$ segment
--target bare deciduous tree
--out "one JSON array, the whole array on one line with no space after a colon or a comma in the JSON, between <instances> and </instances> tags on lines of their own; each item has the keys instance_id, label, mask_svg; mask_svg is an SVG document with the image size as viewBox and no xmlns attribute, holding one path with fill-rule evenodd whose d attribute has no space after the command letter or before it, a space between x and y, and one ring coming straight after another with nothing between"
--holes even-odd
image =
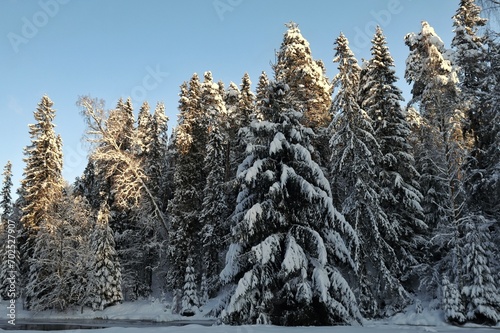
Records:
<instances>
[{"instance_id":1,"label":"bare deciduous tree","mask_svg":"<svg viewBox=\"0 0 500 333\"><path fill-rule=\"evenodd\" d=\"M146 184L147 176L144 170L144 166L141 159L133 151L121 149L119 142L118 129L112 126L120 126L119 122L112 121L112 118L116 116L115 110L108 111L104 109L105 101L88 96L84 96L79 98L77 105L81 107L81 113L87 125L86 140L94 146L90 158L103 173L106 178L112 178L113 182L111 191L113 192L116 204L124 208L138 206L144 198L149 201L153 207L154 214L158 217L166 232L168 230L166 221L162 211L158 206L153 194Z\"/></svg>"}]
</instances>

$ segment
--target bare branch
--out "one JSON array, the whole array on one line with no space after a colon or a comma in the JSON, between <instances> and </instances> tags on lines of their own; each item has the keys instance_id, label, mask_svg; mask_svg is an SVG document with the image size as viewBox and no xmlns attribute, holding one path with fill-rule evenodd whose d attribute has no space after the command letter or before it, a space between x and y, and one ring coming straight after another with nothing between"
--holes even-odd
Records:
<instances>
[{"instance_id":1,"label":"bare branch","mask_svg":"<svg viewBox=\"0 0 500 333\"><path fill-rule=\"evenodd\" d=\"M111 190L119 207L126 208L133 206L138 206L145 194L153 206L155 215L157 215L166 231L168 230L167 223L152 193L146 184L147 177L143 169L144 166L140 159L133 152L122 150L117 140L116 134L119 129L112 127L124 125L118 122L109 122L111 113L104 110L104 101L85 96L80 98L77 104L82 108L81 113L87 125L86 138L88 142L94 144L94 149L90 157L95 162L97 167L104 172L105 177L113 180Z\"/></svg>"}]
</instances>

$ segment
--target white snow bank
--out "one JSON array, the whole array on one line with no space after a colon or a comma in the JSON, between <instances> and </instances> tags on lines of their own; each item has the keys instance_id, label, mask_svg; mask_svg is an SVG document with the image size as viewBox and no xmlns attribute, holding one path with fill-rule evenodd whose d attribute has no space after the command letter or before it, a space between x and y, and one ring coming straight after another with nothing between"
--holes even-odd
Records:
<instances>
[{"instance_id":1,"label":"white snow bank","mask_svg":"<svg viewBox=\"0 0 500 333\"><path fill-rule=\"evenodd\" d=\"M491 328L469 324L463 327L457 327L449 325L443 322L441 311L430 310L424 306L418 314L414 306L409 306L406 311L386 320L374 321L366 321L362 327L352 326L320 327L286 327L251 325L239 326L215 326L209 327L198 325L175 326L169 327L145 327L125 328L121 327L101 329L97 333L196 333L200 332L207 333L320 333L398 333L442 332L453 333L475 332L479 333L494 332L499 332L498 328ZM47 311L36 313L23 310L20 302L16 302L16 319L57 320L86 319L103 318L101 319L158 321L191 320L200 320L207 319L203 317L214 304L213 299L196 316L187 318L172 314L166 303L161 303L159 299L152 298L148 300L141 300L133 302L129 302L109 307L102 311L93 311L86 307L82 313L77 309L63 313ZM9 301L0 301L0 315L7 323L6 308ZM65 332L81 332L81 330L71 330ZM38 331L23 331L29 333ZM92 333L90 329L85 332Z\"/></svg>"},{"instance_id":2,"label":"white snow bank","mask_svg":"<svg viewBox=\"0 0 500 333\"><path fill-rule=\"evenodd\" d=\"M100 333L176 333L196 333L200 332L207 333L297 333L366 333L398 333L402 332L407 333L432 332L463 333L468 331L461 328L452 326L440 327L426 327L387 325L377 326L353 327L340 326L334 327L290 327L260 326L256 325L250 326L220 326L206 327L198 325L189 325L180 327L158 327L124 328L108 328L97 331ZM497 329L478 328L480 329L474 329L474 332L498 332ZM81 330L74 330L66 332L81 332ZM23 331L26 332L38 332L36 331Z\"/></svg>"},{"instance_id":3,"label":"white snow bank","mask_svg":"<svg viewBox=\"0 0 500 333\"><path fill-rule=\"evenodd\" d=\"M22 304L19 299L16 303L16 319L71 320L86 319L133 320L138 320L162 322L180 320L185 320L188 318L175 314L171 314L170 303L166 302L162 302L157 298L152 297L149 299L139 300L132 302L126 302L108 307L101 311L94 311L88 307L83 308L83 312L80 307L70 309L64 312L50 311L33 312L22 309ZM190 320L203 319L208 319L204 316L209 310L209 308L201 308L202 311L193 317L189 317ZM2 301L0 304L1 309L0 314L1 318L7 318L6 313L7 301Z\"/></svg>"}]
</instances>

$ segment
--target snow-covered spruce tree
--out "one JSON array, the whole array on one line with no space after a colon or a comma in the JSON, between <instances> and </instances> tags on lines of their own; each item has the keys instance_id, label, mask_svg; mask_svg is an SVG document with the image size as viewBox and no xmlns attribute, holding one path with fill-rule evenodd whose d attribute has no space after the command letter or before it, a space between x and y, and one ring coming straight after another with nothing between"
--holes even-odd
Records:
<instances>
[{"instance_id":1,"label":"snow-covered spruce tree","mask_svg":"<svg viewBox=\"0 0 500 333\"><path fill-rule=\"evenodd\" d=\"M240 127L245 127L249 125L254 116L255 108L255 94L252 92L251 87L252 82L251 82L249 74L245 73L242 79L240 86L240 97L238 103L239 114L238 115L238 123Z\"/></svg>"},{"instance_id":2,"label":"snow-covered spruce tree","mask_svg":"<svg viewBox=\"0 0 500 333\"><path fill-rule=\"evenodd\" d=\"M239 99L239 89L233 84L230 88L227 95L222 82L214 85L211 72L206 72L202 86L201 107L203 109L208 138L205 148L204 173L207 177L203 191L203 198L200 214L201 225L200 240L203 255L194 263L198 274L202 274L202 283L206 288L202 290L204 302L207 296L213 296L219 286L218 276L222 265L220 258L224 245L221 240L228 232L223 231L228 228L226 220L230 213L227 205L226 182L230 178L231 152L232 148L231 143L231 118L234 114L230 114L226 107L225 99L234 112ZM230 92L237 93L233 97Z\"/></svg>"},{"instance_id":3,"label":"snow-covered spruce tree","mask_svg":"<svg viewBox=\"0 0 500 333\"><path fill-rule=\"evenodd\" d=\"M109 129L116 137L116 141L121 150L126 151L131 151L134 147L135 143L134 141L135 121L135 117L133 111L133 107L131 99L127 98L125 102L120 98L115 109L110 113L110 118L114 122L120 123L121 127L115 126L110 126Z\"/></svg>"},{"instance_id":4,"label":"snow-covered spruce tree","mask_svg":"<svg viewBox=\"0 0 500 333\"><path fill-rule=\"evenodd\" d=\"M246 72L242 79L240 93L240 97L238 103L238 114L236 118L236 128L238 128L238 133L241 128L247 127L250 124L252 120L256 119L256 112L255 114L256 106L255 104L256 100L256 95L252 92L251 87L252 83L248 74ZM237 141L235 151L236 149L235 157L233 161L233 168L234 172L232 175L235 179L237 168L246 157L246 152L245 154L246 146L244 141L237 133L236 137ZM263 82L260 83L264 85L265 77L262 77Z\"/></svg>"},{"instance_id":5,"label":"snow-covered spruce tree","mask_svg":"<svg viewBox=\"0 0 500 333\"><path fill-rule=\"evenodd\" d=\"M98 210L101 204L104 199L104 191L102 191L104 181L98 177L100 176L96 171L95 166L95 162L89 159L85 168L81 176L77 177L74 183L73 188L74 186L73 192L75 195L84 197L88 202L93 210Z\"/></svg>"},{"instance_id":6,"label":"snow-covered spruce tree","mask_svg":"<svg viewBox=\"0 0 500 333\"><path fill-rule=\"evenodd\" d=\"M205 72L204 81L201 85L197 75L193 75L188 87L183 85L181 91L179 125L176 130L176 142L178 154L176 158L176 166L174 178L175 191L173 200L169 203L172 225L170 240L170 272L168 284L173 289L182 289L186 267L187 256L191 256L194 260L193 265L197 277L195 282L198 283L201 276L202 256L203 247L201 238L204 232L202 215L204 192L207 180L207 171L204 164L207 152L208 134L212 128L211 119L227 116L222 94L223 84L214 82L211 72ZM227 139L223 137L225 145Z\"/></svg>"},{"instance_id":7,"label":"snow-covered spruce tree","mask_svg":"<svg viewBox=\"0 0 500 333\"><path fill-rule=\"evenodd\" d=\"M204 81L201 86L201 98L200 102L201 114L206 116L199 120L203 124L203 128L209 129L210 125L210 119L217 117L224 117L226 114L226 109L224 101L224 97L225 91L221 82L217 83L219 84L213 82L212 72L206 72L204 75ZM205 140L207 140L208 131L205 135Z\"/></svg>"},{"instance_id":8,"label":"snow-covered spruce tree","mask_svg":"<svg viewBox=\"0 0 500 333\"><path fill-rule=\"evenodd\" d=\"M0 203L0 207L2 211L2 221L6 220L11 215L13 211L11 194L13 182L12 184L12 165L10 161L8 161L4 168L2 175L3 176L1 193L0 194L1 198Z\"/></svg>"},{"instance_id":9,"label":"snow-covered spruce tree","mask_svg":"<svg viewBox=\"0 0 500 333\"><path fill-rule=\"evenodd\" d=\"M87 290L87 273L90 267L88 265L90 261L88 237L90 232L89 209L82 197L72 197L69 187L63 196L55 203L49 219L43 221L39 228L37 235L34 241L34 250L29 262L29 271L25 294L27 308L36 311L51 309L62 311L73 305L82 305L86 302Z\"/></svg>"},{"instance_id":10,"label":"snow-covered spruce tree","mask_svg":"<svg viewBox=\"0 0 500 333\"><path fill-rule=\"evenodd\" d=\"M256 118L255 109L255 101L256 97L251 88L251 81L249 75L245 73L240 84L241 90L235 85L233 89L230 88L226 93L225 104L226 102L226 109L231 120L229 127L227 130L228 140L230 151L225 153L229 153L229 163L226 167L226 183L227 203L230 210L233 211L236 204L236 198L239 191L239 185L236 175L238 167L246 157L246 144L244 139L241 134L240 129L249 125L252 120Z\"/></svg>"},{"instance_id":11,"label":"snow-covered spruce tree","mask_svg":"<svg viewBox=\"0 0 500 333\"><path fill-rule=\"evenodd\" d=\"M228 305L222 314L222 321L232 324L244 324L267 323L279 325L319 325L350 324L359 321L361 317L353 294L339 267L352 271L354 264L346 244L357 243L355 232L333 206L330 186L321 169L311 158L311 140L314 132L300 122L303 114L293 109L289 87L282 83L272 83L269 87L269 103L260 112L266 120L260 121L256 120L243 130L248 141L247 157L238 170L238 175L241 185L236 209L234 213L230 247L226 257L226 265L221 274L222 282L236 285Z\"/></svg>"},{"instance_id":12,"label":"snow-covered spruce tree","mask_svg":"<svg viewBox=\"0 0 500 333\"><path fill-rule=\"evenodd\" d=\"M226 180L230 178L231 151L232 150L231 143L232 130L231 129L232 118L234 114L230 114L226 107L226 100L231 106L232 111L235 111L232 106L238 101L239 96L233 97L226 93L223 82L214 83L211 71L204 74L204 81L201 87L201 102L200 106L203 113L200 121L205 131L204 136L205 147L208 143L208 134L210 131L212 126L218 126L220 131L221 139L223 139L224 151L225 178ZM235 85L233 85L228 92L233 93L237 92Z\"/></svg>"},{"instance_id":13,"label":"snow-covered spruce tree","mask_svg":"<svg viewBox=\"0 0 500 333\"><path fill-rule=\"evenodd\" d=\"M464 309L463 302L461 297L460 292L455 284L450 282L447 276L443 275L441 284L442 294L442 307L444 314L445 320L451 323L461 324L465 323L466 319L464 315Z\"/></svg>"},{"instance_id":14,"label":"snow-covered spruce tree","mask_svg":"<svg viewBox=\"0 0 500 333\"><path fill-rule=\"evenodd\" d=\"M43 96L34 113L36 124L29 124L30 145L24 148L24 160L26 164L21 182L22 204L21 209L22 213L21 222L22 235L19 241L19 246L21 250L21 285L25 285L29 269L29 261L33 255L35 239L42 223L51 219L51 215L55 202L61 197L63 188L62 173L62 141L60 136L56 135L53 122L55 115L55 111L52 107L53 103L47 95Z\"/></svg>"},{"instance_id":15,"label":"snow-covered spruce tree","mask_svg":"<svg viewBox=\"0 0 500 333\"><path fill-rule=\"evenodd\" d=\"M478 64L477 80L481 80L483 84L479 88L474 99L477 103L478 110L474 110L477 125L474 133L475 141L465 167L467 174L467 193L469 209L481 214L486 218L500 221L500 210L498 204L500 196L500 184L498 176L499 171L498 134L500 128L498 124L499 114L499 107L500 77L499 73L500 67L500 45L490 37L484 39L487 46L486 55L486 77L483 78L484 73L480 71L484 69L484 64Z\"/></svg>"},{"instance_id":16,"label":"snow-covered spruce tree","mask_svg":"<svg viewBox=\"0 0 500 333\"><path fill-rule=\"evenodd\" d=\"M199 301L197 294L198 290L196 282L197 278L193 264L193 260L190 256L186 263L186 268L184 281L182 301L182 307L180 313L183 316L192 316L198 312Z\"/></svg>"},{"instance_id":17,"label":"snow-covered spruce tree","mask_svg":"<svg viewBox=\"0 0 500 333\"><path fill-rule=\"evenodd\" d=\"M493 252L497 247L492 242L489 228L491 225L483 216L467 216L464 218L465 228L465 241L463 246L464 260L464 266L462 280L462 288L461 292L465 306L465 315L467 320L478 323L485 323L494 325L500 322L500 299L499 284L496 278L495 273L491 268L491 262L493 258Z\"/></svg>"},{"instance_id":18,"label":"snow-covered spruce tree","mask_svg":"<svg viewBox=\"0 0 500 333\"><path fill-rule=\"evenodd\" d=\"M152 195L154 202L147 198L142 198L139 204L133 208L129 215L133 225L126 232L126 237L135 239L134 243L120 251L120 257L124 255L123 250L126 250L125 257L134 258L126 267L122 266L122 269L130 267L134 273L135 280L134 285L136 296L146 296L150 294L152 286L153 272L160 264L159 260L163 247L163 242L168 235L161 225L161 221L166 217L157 215L166 210L166 201L164 189L164 174L167 144L167 123L168 119L165 114L163 103L158 103L152 116L147 104L143 104L139 113L135 145L136 153L146 176L145 183Z\"/></svg>"},{"instance_id":19,"label":"snow-covered spruce tree","mask_svg":"<svg viewBox=\"0 0 500 333\"><path fill-rule=\"evenodd\" d=\"M481 9L477 4L475 0L461 0L457 12L453 17L454 23L454 36L451 45L454 50L454 61L458 68L459 86L461 90L460 97L460 105L466 117L466 129L471 133L476 147L481 148L481 134L484 119L483 118L484 108L488 106L484 102L484 93L489 88L485 85L489 68L487 60L487 54L484 41L486 37L478 36L478 30L486 24L487 20L480 17Z\"/></svg>"},{"instance_id":20,"label":"snow-covered spruce tree","mask_svg":"<svg viewBox=\"0 0 500 333\"><path fill-rule=\"evenodd\" d=\"M453 284L459 282L459 270L462 266L459 242L459 220L463 212L465 198L464 194L462 165L467 152L468 144L463 133L464 116L458 100L457 73L449 50L445 49L444 44L427 22L422 22L422 30L419 34L411 33L405 37L405 41L410 50L405 75L406 80L413 85L412 90L413 98L410 104L418 105L420 113L425 121L425 126L422 126L422 152L417 157L417 166L421 176L420 183L423 196L422 205L426 219L425 221L431 229L433 243L431 247L440 247L440 252L429 251L429 261L440 269L427 282L439 286L441 273L445 273ZM438 290L437 286L432 288L434 290ZM426 272L433 272L431 268Z\"/></svg>"},{"instance_id":21,"label":"snow-covered spruce tree","mask_svg":"<svg viewBox=\"0 0 500 333\"><path fill-rule=\"evenodd\" d=\"M169 270L167 278L167 286L178 294L183 287L187 259L189 255L198 260L194 264L195 269L199 274L201 247L199 238L201 227L200 216L203 199L203 191L206 181L206 176L203 163L205 158L208 128L208 119L202 106L202 91L198 76L194 74L188 85L182 84L181 89L179 107L180 112L175 135L176 152L174 178L174 194L168 205L171 225L169 240ZM211 81L211 88L215 95L219 95L218 85ZM205 95L204 99L207 104L209 99ZM180 308L175 303L172 308ZM177 296L177 302L181 301Z\"/></svg>"},{"instance_id":22,"label":"snow-covered spruce tree","mask_svg":"<svg viewBox=\"0 0 500 333\"><path fill-rule=\"evenodd\" d=\"M376 140L380 146L382 158L376 162L376 172L380 189L380 203L383 210L386 214L389 222L396 231L397 237L391 244L398 256L402 277L407 279L411 271L411 267L422 262L423 256L423 249L426 243L424 235L428 226L423 222L424 216L420 202L422 198L418 182L419 175L416 169L412 148L409 142L410 128L400 103L403 99L401 91L396 86L397 79L394 68L394 61L386 45L386 40L379 26L372 41L372 57L368 62L361 81L360 94L360 105L373 121L373 127Z\"/></svg>"},{"instance_id":23,"label":"snow-covered spruce tree","mask_svg":"<svg viewBox=\"0 0 500 333\"><path fill-rule=\"evenodd\" d=\"M106 307L121 302L123 298L121 286L122 282L120 262L115 248L115 244L113 232L109 226L110 212L107 202L103 202L99 210L91 239L92 244L91 247L95 252L92 262L93 266L91 269L91 280L89 281L90 295L89 300L94 310L102 310Z\"/></svg>"},{"instance_id":24,"label":"snow-covered spruce tree","mask_svg":"<svg viewBox=\"0 0 500 333\"><path fill-rule=\"evenodd\" d=\"M332 85L326 75L324 65L319 61L313 59L309 43L302 35L296 23L291 22L286 25L288 30L284 35L283 41L277 54L277 63L273 66L276 81L286 82L295 96L294 109L299 112L303 112L305 116L303 120L306 125L313 128L327 126L330 121L329 109L331 102Z\"/></svg>"},{"instance_id":25,"label":"snow-covered spruce tree","mask_svg":"<svg viewBox=\"0 0 500 333\"><path fill-rule=\"evenodd\" d=\"M226 111L223 117L220 117L222 127L220 128L225 138L224 143L224 148L225 182L235 178L234 174L237 167L233 167L236 153L237 135L239 128L237 124L239 115L238 104L240 97L240 92L239 87L235 83L231 81L228 88L222 94L224 106Z\"/></svg>"},{"instance_id":26,"label":"snow-covered spruce tree","mask_svg":"<svg viewBox=\"0 0 500 333\"><path fill-rule=\"evenodd\" d=\"M270 82L266 72L262 71L261 75L259 77L259 81L256 88L255 112L255 117L259 120L263 120L263 116L260 111L263 110L264 106L267 106L268 101L268 97L269 87Z\"/></svg>"},{"instance_id":27,"label":"snow-covered spruce tree","mask_svg":"<svg viewBox=\"0 0 500 333\"><path fill-rule=\"evenodd\" d=\"M220 285L219 280L219 274L222 269L223 263L221 256L226 247L226 245L223 240L228 233L229 227L227 220L230 213L228 208L225 178L225 160L223 143L224 139L221 133L219 119L215 117L211 122L210 128L209 141L207 145L207 154L205 158L205 171L207 175L207 182L203 191L203 200L201 214L200 216L202 227L200 236L202 244L202 271L203 277L202 300L205 301L210 297L215 295Z\"/></svg>"},{"instance_id":28,"label":"snow-covered spruce tree","mask_svg":"<svg viewBox=\"0 0 500 333\"><path fill-rule=\"evenodd\" d=\"M331 163L332 187L336 188L342 211L348 221L358 234L359 243L349 246L355 255L354 259L358 268L358 281L354 282L361 311L365 316L372 317L390 315L403 309L409 302L409 296L399 280L401 273L396 251L392 246L400 235L396 224L389 220L381 205L380 196L381 190L377 180L377 166L383 157L372 126L373 122L368 114L357 104L361 69L349 47L347 38L342 33L336 40L336 51L334 62L338 63L339 72L333 81L338 90L333 100L332 107L333 120L330 126L333 132L330 142L332 152Z\"/></svg>"},{"instance_id":29,"label":"snow-covered spruce tree","mask_svg":"<svg viewBox=\"0 0 500 333\"><path fill-rule=\"evenodd\" d=\"M137 123L135 149L137 150L137 154L141 156L147 155L150 149L152 134L152 116L150 112L150 108L149 104L146 100L142 105L139 111L137 118Z\"/></svg>"},{"instance_id":30,"label":"snow-covered spruce tree","mask_svg":"<svg viewBox=\"0 0 500 333\"><path fill-rule=\"evenodd\" d=\"M420 277L420 290L432 296L438 304L442 298L441 285L443 272L452 277L455 282L458 275L457 265L459 257L458 248L459 235L457 225L451 222L452 210L450 199L449 183L443 176L447 171L442 167L446 164L441 155L435 151L436 144L431 138L438 139L435 128L429 125L428 121L413 107L407 107L407 117L412 129L412 134L409 139L413 147L416 159L416 166L420 174L418 181L423 192L422 208L428 228L427 239L428 248L424 253L424 260L419 264L415 266L415 271Z\"/></svg>"},{"instance_id":31,"label":"snow-covered spruce tree","mask_svg":"<svg viewBox=\"0 0 500 333\"><path fill-rule=\"evenodd\" d=\"M461 221L461 231L464 236L462 240L465 258L461 279L462 294L466 308L465 313L467 320L481 323L485 322L494 324L500 321L500 294L498 290L499 286L497 282L494 252L499 250L492 244L490 228L494 225L494 221L485 204L489 200L478 194L478 187L482 186L482 180L489 176L487 171L489 162L485 153L491 143L491 127L495 127L495 117L490 110L493 106L487 98L498 81L490 79L490 72L495 64L488 61L488 54L485 43L487 37L480 37L477 30L486 24L486 20L480 17L481 8L475 4L475 0L463 0L454 18L455 34L452 44L455 50L455 61L459 67L460 89L461 87L460 102L466 113L466 121L467 127L473 138L473 146L464 168L466 172L466 185L467 201ZM495 191L488 191L487 196L495 200Z\"/></svg>"},{"instance_id":32,"label":"snow-covered spruce tree","mask_svg":"<svg viewBox=\"0 0 500 333\"><path fill-rule=\"evenodd\" d=\"M11 193L13 183L12 182L12 165L10 161L8 161L4 168L3 173L2 187L0 195L0 207L2 210L2 214L0 218L1 225L0 226L1 238L0 255L1 260L0 265L0 295L4 300L12 298L9 279L14 277L17 282L19 276L20 262L18 245L18 232L19 230L17 221L9 219L13 212ZM15 298L20 297L20 290L16 290Z\"/></svg>"},{"instance_id":33,"label":"snow-covered spruce tree","mask_svg":"<svg viewBox=\"0 0 500 333\"><path fill-rule=\"evenodd\" d=\"M31 145L24 148L26 166L24 170L24 177L21 182L24 195L23 215L21 220L30 242L37 233L39 225L44 221L47 220L55 201L62 195L62 142L60 136L56 136L53 122L56 110L52 109L53 103L48 96L43 96L34 114L36 124L29 124L29 132L31 140Z\"/></svg>"},{"instance_id":34,"label":"snow-covered spruce tree","mask_svg":"<svg viewBox=\"0 0 500 333\"><path fill-rule=\"evenodd\" d=\"M230 181L235 179L236 171L238 166L244 159L246 146L242 139L238 134L240 129L249 125L251 121L255 116L255 95L251 90L251 81L248 73L245 73L240 84L241 89L236 86L236 84L231 83L226 95L225 100L226 108L230 121L229 129L227 130L230 147L229 165L227 166L230 170L226 174L226 180Z\"/></svg>"},{"instance_id":35,"label":"snow-covered spruce tree","mask_svg":"<svg viewBox=\"0 0 500 333\"><path fill-rule=\"evenodd\" d=\"M413 83L412 91L413 97L409 104L419 104L419 110L428 125L425 137L428 145L435 148L427 150L427 155L419 158L429 159L439 168L434 173L446 172L439 177L448 183L443 186L438 184L434 187L448 187L448 202L437 203L442 207L449 207L451 221L455 221L459 218L463 194L460 182L460 167L466 151L466 145L462 136L463 113L458 107L457 71L451 60L450 51L445 49L444 44L431 26L426 22L422 22L422 30L419 34L411 33L404 38L410 50L410 54L407 59L407 65L405 73L405 77L408 83ZM427 200L426 192L431 191L434 184L423 185L423 206L435 204ZM426 221L430 227L437 226L437 221ZM422 177L426 178L426 173L419 170Z\"/></svg>"},{"instance_id":36,"label":"snow-covered spruce tree","mask_svg":"<svg viewBox=\"0 0 500 333\"><path fill-rule=\"evenodd\" d=\"M168 145L168 118L165 113L165 107L163 103L157 103L152 116L151 136L150 141L149 151L147 155L146 170L148 177L151 190L153 195L157 200L159 211L164 212L167 206L167 194L166 165Z\"/></svg>"},{"instance_id":37,"label":"snow-covered spruce tree","mask_svg":"<svg viewBox=\"0 0 500 333\"><path fill-rule=\"evenodd\" d=\"M500 244L500 207L498 204L500 201L500 150L497 148L500 147L500 43L490 40L490 46L489 59L491 66L489 80L493 82L491 91L488 95L488 99L491 106L485 114L484 129L484 154L482 158L478 160L477 172L471 178L471 188L468 192L477 205L480 205L481 209L484 213L484 216L497 222L494 226L494 243ZM496 259L495 269L500 275L500 249L498 246L495 252Z\"/></svg>"}]
</instances>

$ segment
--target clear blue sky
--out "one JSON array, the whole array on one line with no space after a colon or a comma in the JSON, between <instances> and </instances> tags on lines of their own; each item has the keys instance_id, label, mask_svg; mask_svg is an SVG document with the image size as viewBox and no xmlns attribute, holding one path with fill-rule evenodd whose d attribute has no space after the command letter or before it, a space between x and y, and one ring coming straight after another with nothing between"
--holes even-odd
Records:
<instances>
[{"instance_id":1,"label":"clear blue sky","mask_svg":"<svg viewBox=\"0 0 500 333\"><path fill-rule=\"evenodd\" d=\"M63 136L65 162L63 176L70 182L84 170L87 152L81 140L84 130L83 122L75 103L80 95L88 94L104 99L108 108L113 108L120 97L132 96L135 110L146 98L153 107L158 100L165 103L171 129L176 123L179 85L195 72L202 76L205 71L211 70L215 80L239 83L244 73L248 71L255 86L262 69L271 75L270 64L286 30L284 24L292 20L298 23L303 35L310 42L314 58L324 60L330 79L336 74L336 64L332 63L334 41L341 31L348 37L358 59L369 57L370 40L376 24L381 25L388 39L390 50L396 61L398 74L402 78L408 50L402 39L407 32L419 32L421 20L429 21L448 46L452 36L452 16L457 8L458 0L302 0L38 0L0 0L0 168L9 160L13 161L14 187L19 185L23 170L23 147L29 144L28 124L34 122L32 114L44 93L51 98L57 111L55 122L57 132ZM408 97L408 86L402 79L400 86Z\"/></svg>"}]
</instances>

